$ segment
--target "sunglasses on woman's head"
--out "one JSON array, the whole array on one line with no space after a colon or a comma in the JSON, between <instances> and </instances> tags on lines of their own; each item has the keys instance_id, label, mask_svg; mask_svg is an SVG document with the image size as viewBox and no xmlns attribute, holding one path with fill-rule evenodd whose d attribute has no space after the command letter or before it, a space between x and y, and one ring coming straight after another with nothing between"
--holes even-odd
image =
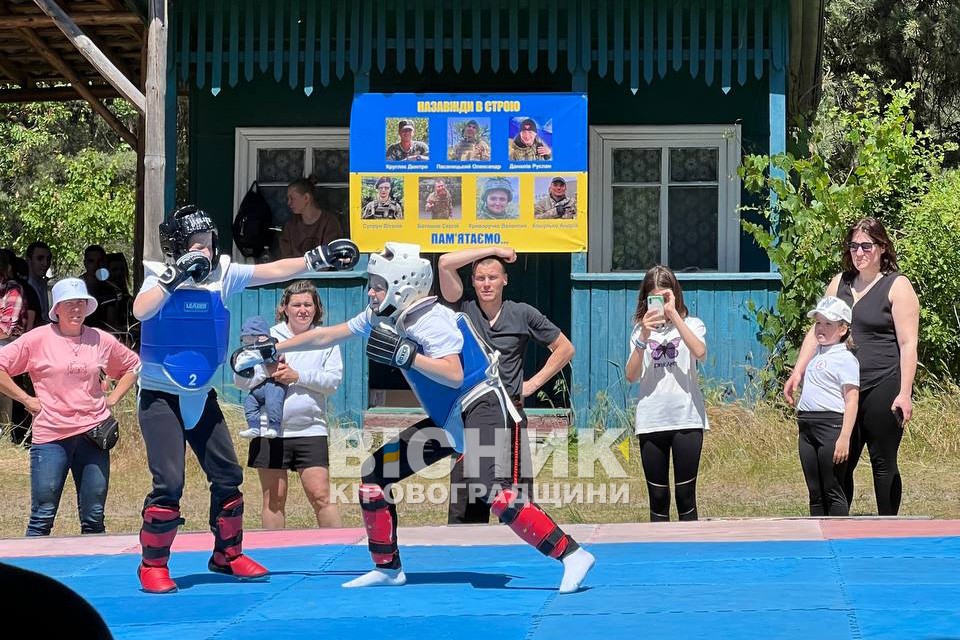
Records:
<instances>
[{"instance_id":1,"label":"sunglasses on woman's head","mask_svg":"<svg viewBox=\"0 0 960 640\"><path fill-rule=\"evenodd\" d=\"M878 244L874 242L863 242L859 243L855 242L849 242L847 245L847 249L851 252L855 253L858 249L862 249L866 253L871 252Z\"/></svg>"}]
</instances>

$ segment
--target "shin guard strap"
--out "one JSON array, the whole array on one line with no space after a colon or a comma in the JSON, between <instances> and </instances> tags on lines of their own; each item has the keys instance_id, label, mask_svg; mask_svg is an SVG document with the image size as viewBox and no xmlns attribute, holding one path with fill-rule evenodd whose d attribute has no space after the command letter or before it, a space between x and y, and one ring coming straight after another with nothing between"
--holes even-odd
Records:
<instances>
[{"instance_id":1,"label":"shin guard strap","mask_svg":"<svg viewBox=\"0 0 960 640\"><path fill-rule=\"evenodd\" d=\"M142 552L143 563L148 566L166 566L170 553L170 548L177 534L178 527L186 522L180 516L180 509L160 506L148 506L143 513L143 524L139 536Z\"/></svg>"},{"instance_id":2,"label":"shin guard strap","mask_svg":"<svg viewBox=\"0 0 960 640\"><path fill-rule=\"evenodd\" d=\"M545 555L558 559L562 557L568 546L570 539L548 515L532 502L517 503L517 493L511 489L504 489L495 499L491 505L491 510L503 523L508 525L519 537Z\"/></svg>"},{"instance_id":3,"label":"shin guard strap","mask_svg":"<svg viewBox=\"0 0 960 640\"><path fill-rule=\"evenodd\" d=\"M242 553L242 546L243 528L242 524L244 508L242 494L237 494L223 502L213 531L215 539L214 550L224 555L228 561L237 557Z\"/></svg>"}]
</instances>

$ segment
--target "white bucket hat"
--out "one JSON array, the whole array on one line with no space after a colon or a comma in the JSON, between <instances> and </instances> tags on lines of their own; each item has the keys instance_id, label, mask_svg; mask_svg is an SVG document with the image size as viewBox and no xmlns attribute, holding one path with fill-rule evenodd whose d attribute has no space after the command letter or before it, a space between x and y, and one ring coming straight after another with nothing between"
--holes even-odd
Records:
<instances>
[{"instance_id":1,"label":"white bucket hat","mask_svg":"<svg viewBox=\"0 0 960 640\"><path fill-rule=\"evenodd\" d=\"M807 317L811 318L818 314L833 322L843 321L849 325L852 321L852 312L850 306L842 300L833 296L825 296L820 300L815 308L807 313Z\"/></svg>"},{"instance_id":2,"label":"white bucket hat","mask_svg":"<svg viewBox=\"0 0 960 640\"><path fill-rule=\"evenodd\" d=\"M67 278L59 281L52 287L52 302L48 314L51 321L58 322L58 315L56 311L56 307L59 303L67 300L84 299L87 301L87 307L85 313L85 318L93 313L98 307L98 303L96 299L89 294L84 281L78 278Z\"/></svg>"}]
</instances>

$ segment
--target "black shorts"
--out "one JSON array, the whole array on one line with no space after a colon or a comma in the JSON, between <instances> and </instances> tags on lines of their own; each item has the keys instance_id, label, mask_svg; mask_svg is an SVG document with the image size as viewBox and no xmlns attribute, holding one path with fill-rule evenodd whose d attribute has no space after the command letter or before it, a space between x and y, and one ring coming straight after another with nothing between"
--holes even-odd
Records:
<instances>
[{"instance_id":1,"label":"black shorts","mask_svg":"<svg viewBox=\"0 0 960 640\"><path fill-rule=\"evenodd\" d=\"M329 468L328 436L309 436L307 437L271 438L258 437L252 440L249 447L248 458L248 466L252 468L301 471L313 467Z\"/></svg>"}]
</instances>

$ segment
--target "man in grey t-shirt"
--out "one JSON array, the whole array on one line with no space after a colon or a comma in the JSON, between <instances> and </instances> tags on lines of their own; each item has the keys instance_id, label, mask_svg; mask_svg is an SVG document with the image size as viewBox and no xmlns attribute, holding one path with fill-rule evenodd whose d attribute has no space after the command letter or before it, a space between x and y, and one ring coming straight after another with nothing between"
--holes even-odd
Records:
<instances>
[{"instance_id":1,"label":"man in grey t-shirt","mask_svg":"<svg viewBox=\"0 0 960 640\"><path fill-rule=\"evenodd\" d=\"M523 399L534 394L573 358L574 347L558 327L531 305L503 299L503 291L508 282L505 264L514 262L518 256L512 249L496 247L487 249L468 249L441 255L438 270L442 297L449 303L460 306L460 310L468 316L482 338L501 354L499 362L499 376L522 419L511 435L514 441L513 452L514 483L532 496L532 466L526 430L527 420L522 408ZM451 473L451 494L448 518L450 524L489 522L489 506L478 498L472 498L467 487L472 480L464 475L462 461L457 461ZM524 379L523 358L530 339L547 347L552 352L543 367L528 379ZM476 300L463 300L464 286L457 269L472 264L472 281L476 294Z\"/></svg>"}]
</instances>

